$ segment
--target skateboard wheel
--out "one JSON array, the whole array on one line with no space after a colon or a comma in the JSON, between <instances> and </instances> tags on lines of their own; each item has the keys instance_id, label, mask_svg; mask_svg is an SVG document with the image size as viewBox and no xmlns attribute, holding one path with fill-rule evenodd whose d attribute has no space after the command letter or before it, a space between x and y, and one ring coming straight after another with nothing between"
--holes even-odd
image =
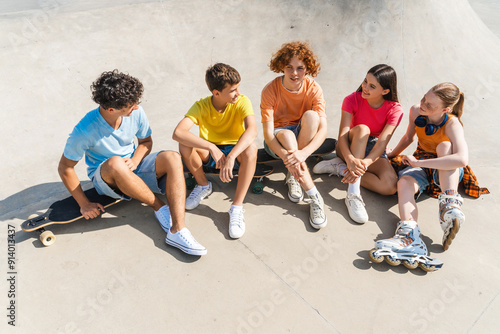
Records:
<instances>
[{"instance_id":1,"label":"skateboard wheel","mask_svg":"<svg viewBox=\"0 0 500 334\"><path fill-rule=\"evenodd\" d=\"M263 193L264 185L260 182L256 182L253 187L252 190L253 193L257 194L261 194Z\"/></svg>"},{"instance_id":2,"label":"skateboard wheel","mask_svg":"<svg viewBox=\"0 0 500 334\"><path fill-rule=\"evenodd\" d=\"M30 220L39 216L38 214L31 214L28 218L28 220Z\"/></svg>"},{"instance_id":3,"label":"skateboard wheel","mask_svg":"<svg viewBox=\"0 0 500 334\"><path fill-rule=\"evenodd\" d=\"M196 184L196 179L195 181L194 177L187 177L186 180L186 186L187 190L191 190L194 189L194 188Z\"/></svg>"},{"instance_id":4,"label":"skateboard wheel","mask_svg":"<svg viewBox=\"0 0 500 334\"><path fill-rule=\"evenodd\" d=\"M40 236L40 240L44 246L48 247L54 243L55 243L56 239L54 234L50 231L46 230L47 231L42 232Z\"/></svg>"}]
</instances>

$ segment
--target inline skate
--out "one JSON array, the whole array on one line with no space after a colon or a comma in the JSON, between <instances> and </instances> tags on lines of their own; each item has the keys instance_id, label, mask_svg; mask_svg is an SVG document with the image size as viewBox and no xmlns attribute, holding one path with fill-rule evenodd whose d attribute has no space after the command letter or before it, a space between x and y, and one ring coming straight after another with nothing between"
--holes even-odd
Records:
<instances>
[{"instance_id":1,"label":"inline skate","mask_svg":"<svg viewBox=\"0 0 500 334\"><path fill-rule=\"evenodd\" d=\"M427 247L420 237L420 229L415 221L403 221L398 223L396 233L393 238L376 241L375 246L369 253L369 258L375 263L380 263L384 261L393 266L397 266L402 263L407 269L414 269L420 266L424 271L431 272L441 268L443 264L440 260L429 257L427 251Z\"/></svg>"},{"instance_id":2,"label":"inline skate","mask_svg":"<svg viewBox=\"0 0 500 334\"><path fill-rule=\"evenodd\" d=\"M438 198L439 202L439 218L441 227L444 232L442 242L444 250L447 250L458 232L461 226L461 224L465 222L465 216L462 210L463 199L457 192L452 194L440 194Z\"/></svg>"}]
</instances>

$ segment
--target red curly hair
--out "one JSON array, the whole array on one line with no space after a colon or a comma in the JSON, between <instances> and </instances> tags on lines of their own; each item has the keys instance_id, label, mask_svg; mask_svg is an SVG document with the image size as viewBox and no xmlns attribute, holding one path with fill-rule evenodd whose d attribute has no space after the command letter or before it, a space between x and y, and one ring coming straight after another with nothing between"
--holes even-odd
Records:
<instances>
[{"instance_id":1,"label":"red curly hair","mask_svg":"<svg viewBox=\"0 0 500 334\"><path fill-rule=\"evenodd\" d=\"M320 64L317 59L316 55L311 50L308 42L295 41L283 44L279 50L273 55L269 65L270 69L274 72L279 73L283 73L285 68L289 63L291 59L295 56L305 64L307 69L307 73L313 77L317 76L320 70Z\"/></svg>"}]
</instances>

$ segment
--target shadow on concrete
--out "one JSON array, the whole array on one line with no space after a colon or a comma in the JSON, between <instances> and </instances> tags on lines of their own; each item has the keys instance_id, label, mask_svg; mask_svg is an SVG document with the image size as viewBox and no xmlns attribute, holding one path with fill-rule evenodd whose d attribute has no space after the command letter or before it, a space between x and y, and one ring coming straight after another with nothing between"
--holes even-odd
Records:
<instances>
[{"instance_id":1,"label":"shadow on concrete","mask_svg":"<svg viewBox=\"0 0 500 334\"><path fill-rule=\"evenodd\" d=\"M191 263L197 261L201 257L189 255L173 247L168 246L164 241L165 233L160 226L155 218L153 210L135 200L123 201L107 208L106 211L109 215L99 217L91 220L80 219L72 223L64 224L57 224L49 225L46 229L52 231L55 236L69 234L85 234L101 230L115 228L119 226L128 225L152 239L156 247L166 251L178 260L187 263ZM35 186L24 190L7 198L1 202L2 207L12 202L21 201L27 205L18 206L22 208L30 205L30 210L24 209L20 213L12 212L6 220L17 218L26 221L31 214L43 214L46 210L53 202L67 197L68 193L62 183L49 183ZM16 233L16 243L21 243L30 240L35 248L45 248L39 239L39 231L27 232L19 229ZM86 182L82 182L82 187L86 189L91 186L91 181ZM28 202L34 198L42 198L42 200ZM47 197L50 192L51 195L58 194L57 196L51 196ZM62 189L61 194L59 194L59 189Z\"/></svg>"}]
</instances>

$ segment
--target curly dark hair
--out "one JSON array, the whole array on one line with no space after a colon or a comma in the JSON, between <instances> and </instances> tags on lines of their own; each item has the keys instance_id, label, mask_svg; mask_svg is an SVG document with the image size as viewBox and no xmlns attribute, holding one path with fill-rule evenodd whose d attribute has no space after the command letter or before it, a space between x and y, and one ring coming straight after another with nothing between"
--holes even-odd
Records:
<instances>
[{"instance_id":1,"label":"curly dark hair","mask_svg":"<svg viewBox=\"0 0 500 334\"><path fill-rule=\"evenodd\" d=\"M207 85L211 93L214 89L221 92L225 88L227 84L232 85L238 84L241 80L239 72L228 64L218 63L209 67L206 72L205 79Z\"/></svg>"},{"instance_id":2,"label":"curly dark hair","mask_svg":"<svg viewBox=\"0 0 500 334\"><path fill-rule=\"evenodd\" d=\"M309 46L308 42L295 41L283 44L279 50L273 55L269 66L272 71L278 73L283 73L285 68L289 63L291 59L295 56L305 64L307 69L306 73L314 77L318 75L320 70L320 63L319 63L316 55L312 51Z\"/></svg>"},{"instance_id":3,"label":"curly dark hair","mask_svg":"<svg viewBox=\"0 0 500 334\"><path fill-rule=\"evenodd\" d=\"M142 83L137 79L127 74L121 73L116 69L112 71L103 72L97 80L93 82L91 86L92 97L93 101L100 105L104 109L114 108L115 109L121 109L135 103L139 103L144 89Z\"/></svg>"}]
</instances>

